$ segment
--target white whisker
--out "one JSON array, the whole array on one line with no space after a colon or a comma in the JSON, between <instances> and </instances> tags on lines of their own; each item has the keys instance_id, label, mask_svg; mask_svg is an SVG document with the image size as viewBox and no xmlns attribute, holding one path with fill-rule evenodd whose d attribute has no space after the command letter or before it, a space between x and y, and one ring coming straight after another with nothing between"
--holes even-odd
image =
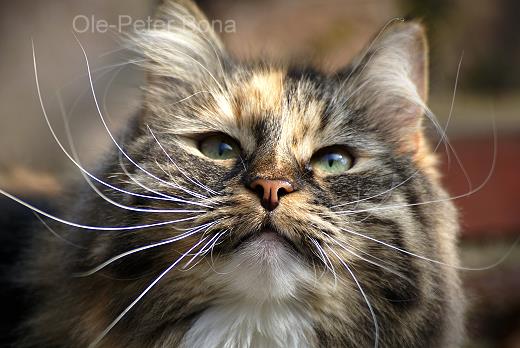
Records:
<instances>
[{"instance_id":1,"label":"white whisker","mask_svg":"<svg viewBox=\"0 0 520 348\"><path fill-rule=\"evenodd\" d=\"M360 210L340 211L335 212L336 214L341 215L350 215L365 212L375 211L405 208L403 207L418 206L427 204L440 203L463 198L474 194L484 188L491 179L496 167L497 151L498 145L496 125L493 119L493 135L494 133L493 142L494 144L493 149L493 155L491 167L486 177L482 183L478 186L468 192L458 195L453 196L446 198L427 201L407 204L401 204L382 207L369 208Z\"/></svg>"},{"instance_id":2,"label":"white whisker","mask_svg":"<svg viewBox=\"0 0 520 348\"><path fill-rule=\"evenodd\" d=\"M364 51L365 51L361 56L357 64L353 67L351 71L345 80L347 81L348 83L350 79L354 72L356 72L359 66L362 62L368 53L377 42L388 27L396 21L404 22L403 18L396 17L387 21L383 27L378 33L376 36L370 43Z\"/></svg>"},{"instance_id":3,"label":"white whisker","mask_svg":"<svg viewBox=\"0 0 520 348\"><path fill-rule=\"evenodd\" d=\"M209 69L196 59L184 52L173 48L174 46L170 43L168 49L174 52L182 55L191 60L196 64L202 68L211 78L216 84L220 90L221 94L225 94L226 90ZM171 42L176 37L171 35L169 32L161 31L149 31L148 34L152 35L156 38L164 38Z\"/></svg>"},{"instance_id":4,"label":"white whisker","mask_svg":"<svg viewBox=\"0 0 520 348\"><path fill-rule=\"evenodd\" d=\"M200 91L193 93L175 102L168 105L170 107L178 104L188 100L195 96L199 94L206 93L212 93L209 91Z\"/></svg>"},{"instance_id":5,"label":"white whisker","mask_svg":"<svg viewBox=\"0 0 520 348\"><path fill-rule=\"evenodd\" d=\"M176 197L170 196L155 190L143 184L133 177L135 176L130 173L122 161L122 156L120 152L118 155L120 168L122 169L124 174L134 183L145 190L160 196L164 196L166 198L171 197L167 200L170 200L176 202L183 203L200 206L208 208L213 208L211 205L199 202L184 199ZM162 171L162 168L159 164L158 166Z\"/></svg>"},{"instance_id":6,"label":"white whisker","mask_svg":"<svg viewBox=\"0 0 520 348\"><path fill-rule=\"evenodd\" d=\"M124 151L116 140L109 128L104 117L99 105L95 91L93 83L92 76L90 70L90 64L85 50L83 46L75 34L73 33L76 40L83 54L83 55L88 73L88 76L91 92L97 112L102 122L107 133L112 141L119 151L134 165L146 174L152 178L167 186L173 187L180 190L185 192L198 198L209 198L203 195L196 194L180 186L175 185L160 178L145 169L137 163Z\"/></svg>"},{"instance_id":7,"label":"white whisker","mask_svg":"<svg viewBox=\"0 0 520 348\"><path fill-rule=\"evenodd\" d=\"M339 262L341 263L350 274L355 282L366 303L368 307L373 320L374 326L374 348L377 348L379 343L379 328L377 319L374 311L371 304L359 282L350 268L339 256L334 250L327 245L328 249L337 257Z\"/></svg>"},{"instance_id":8,"label":"white whisker","mask_svg":"<svg viewBox=\"0 0 520 348\"><path fill-rule=\"evenodd\" d=\"M213 254L215 246L220 244L224 241L218 242L218 241L221 237L227 235L225 234L229 232L229 230L225 229L222 234L215 240L210 248L210 259L208 263L211 269L217 274L221 275L225 275L229 274L234 270L235 270L239 267L237 266L232 270L231 270L227 272L220 272L216 270L214 262L215 262L214 258L214 254Z\"/></svg>"},{"instance_id":9,"label":"white whisker","mask_svg":"<svg viewBox=\"0 0 520 348\"><path fill-rule=\"evenodd\" d=\"M150 128L148 124L147 126L148 130L163 152L180 173L188 180L199 187L205 190L209 193L218 195L220 193L213 190L205 185L204 185L197 181L188 177L185 173L175 162L164 148Z\"/></svg>"},{"instance_id":10,"label":"white whisker","mask_svg":"<svg viewBox=\"0 0 520 348\"><path fill-rule=\"evenodd\" d=\"M451 121L454 109L455 101L458 88L458 83L463 60L464 54L462 53L458 63L453 90L448 117L445 126L444 125L445 142L447 146L452 152L456 159L457 163L463 174L468 185L468 191L472 191L472 183L470 178L458 155L451 144L448 138L447 134L447 130ZM449 167L451 161L450 152L446 148L446 153ZM437 146L434 150L434 153L437 149Z\"/></svg>"},{"instance_id":11,"label":"white whisker","mask_svg":"<svg viewBox=\"0 0 520 348\"><path fill-rule=\"evenodd\" d=\"M385 205L390 197L393 191L388 191L388 193L381 199L380 203L377 204L378 207L381 207ZM373 216L373 213L368 213L364 218L356 222L359 223L357 224L362 223L368 219L372 216ZM396 174L394 172L392 175L391 187L393 185ZM358 205L357 203L354 209L354 210L357 209Z\"/></svg>"},{"instance_id":12,"label":"white whisker","mask_svg":"<svg viewBox=\"0 0 520 348\"><path fill-rule=\"evenodd\" d=\"M447 155L449 155L448 147L453 152L458 164L462 171L469 186L468 190L471 191L472 187L470 178L460 159L456 153L447 136L447 129L452 118L456 94L463 56L460 57L455 80L450 109L446 123L443 129L436 127L440 134L440 138L432 152L436 152L441 144L445 142ZM388 189L372 196L337 205L331 207L331 209L338 208L343 206L366 201L391 192L409 181L417 175L421 170L416 170L413 174L395 186L392 186ZM432 112L428 109L424 111L430 116L426 117L436 125L435 117Z\"/></svg>"},{"instance_id":13,"label":"white whisker","mask_svg":"<svg viewBox=\"0 0 520 348\"><path fill-rule=\"evenodd\" d=\"M207 212L204 210L175 209L158 209L138 208L125 205L119 203L113 200L108 197L100 190L96 187L88 176L82 171L80 173L84 178L87 183L97 195L107 202L117 207L125 210L138 212L149 213L198 213ZM72 154L76 162L81 165L81 163L72 138L69 125L65 115L63 113L64 112L63 105L60 98L58 99L62 113L63 120L64 121L66 134Z\"/></svg>"},{"instance_id":14,"label":"white whisker","mask_svg":"<svg viewBox=\"0 0 520 348\"><path fill-rule=\"evenodd\" d=\"M171 181L172 182L176 185L178 185L177 182L177 181L170 171L168 170L167 172L164 168L164 166L159 163L157 159L154 159L154 161L158 168L165 174L166 174ZM185 192L190 193L191 193L192 196L200 195L200 194L188 189L184 189ZM204 197L206 197L202 200L209 199L209 197L203 196Z\"/></svg>"},{"instance_id":15,"label":"white whisker","mask_svg":"<svg viewBox=\"0 0 520 348\"><path fill-rule=\"evenodd\" d=\"M76 223L62 219L46 212L38 208L7 192L0 188L0 194L1 194L39 214L58 222L74 227L90 230L105 231L122 231L135 230L155 227L164 226L177 223L182 222L193 220L199 218L196 216L180 219L148 224L132 226L116 227L106 227L85 225Z\"/></svg>"},{"instance_id":16,"label":"white whisker","mask_svg":"<svg viewBox=\"0 0 520 348\"><path fill-rule=\"evenodd\" d=\"M112 64L100 67L92 70L93 73L98 72L102 72L99 74L99 77L103 76L108 73L112 70L116 68L119 70L128 66L129 65L143 62L146 60L142 59L133 59L131 60L119 63ZM60 91L67 87L71 85L77 80L78 80L87 76L88 75L84 73L73 78L68 82L60 87ZM83 95L86 91L85 89L85 91L80 94Z\"/></svg>"},{"instance_id":17,"label":"white whisker","mask_svg":"<svg viewBox=\"0 0 520 348\"><path fill-rule=\"evenodd\" d=\"M96 273L116 261L121 259L125 257L139 252L145 250L153 248L164 245L170 244L195 234L203 230L207 231L211 227L218 222L212 222L193 228L189 231L181 234L177 236L155 243L134 249L128 251L113 257L104 262L88 271L74 274L74 276L79 277L86 277Z\"/></svg>"},{"instance_id":18,"label":"white whisker","mask_svg":"<svg viewBox=\"0 0 520 348\"><path fill-rule=\"evenodd\" d=\"M318 276L316 270L316 264L313 259L312 262L313 268L314 270L315 282L317 285L318 280L322 278L327 271L328 270L330 271L329 267L326 260L323 257L320 252L315 251L317 250L311 249L311 252L322 262L325 267L326 268L323 268L319 277Z\"/></svg>"},{"instance_id":19,"label":"white whisker","mask_svg":"<svg viewBox=\"0 0 520 348\"><path fill-rule=\"evenodd\" d=\"M244 171L247 171L247 169L244 161L242 157L242 156L239 155L239 158L244 169Z\"/></svg>"},{"instance_id":20,"label":"white whisker","mask_svg":"<svg viewBox=\"0 0 520 348\"><path fill-rule=\"evenodd\" d=\"M85 247L81 246L70 241L65 238L58 233L45 222L37 213L33 212L32 212L37 218L44 226L49 231L60 240L68 244L77 248L83 249L87 249Z\"/></svg>"},{"instance_id":21,"label":"white whisker","mask_svg":"<svg viewBox=\"0 0 520 348\"><path fill-rule=\"evenodd\" d=\"M120 152L118 152L118 159L119 165L123 172L130 180L132 182L148 192L155 194L155 195L167 198L172 196L168 195L155 190L141 183L141 182L134 178L134 175L130 173L123 162L123 160L122 156ZM175 197L176 201L177 201L178 197Z\"/></svg>"},{"instance_id":22,"label":"white whisker","mask_svg":"<svg viewBox=\"0 0 520 348\"><path fill-rule=\"evenodd\" d=\"M182 255L174 262L168 267L149 285L141 293L128 307L126 307L120 315L108 325L108 327L87 347L91 348L96 347L101 341L120 320L150 291L164 276L168 273L180 262L192 251L207 239L209 237L205 237L190 248L187 252Z\"/></svg>"},{"instance_id":23,"label":"white whisker","mask_svg":"<svg viewBox=\"0 0 520 348\"><path fill-rule=\"evenodd\" d=\"M230 231L226 229L221 234L214 242L211 246L210 249L210 258L212 262L213 266L214 264L213 253L215 245L219 245L223 242L218 242L221 236L226 235L224 234Z\"/></svg>"},{"instance_id":24,"label":"white whisker","mask_svg":"<svg viewBox=\"0 0 520 348\"><path fill-rule=\"evenodd\" d=\"M210 250L209 248L215 240L219 238L224 232L223 232L215 234L212 238L210 238L208 242L202 246L198 252L189 260L188 260L182 268L183 270L187 270L188 266L198 257L201 256L201 258ZM193 265L195 266L198 262ZM205 249L208 248L207 250Z\"/></svg>"},{"instance_id":25,"label":"white whisker","mask_svg":"<svg viewBox=\"0 0 520 348\"><path fill-rule=\"evenodd\" d=\"M464 267L455 265L451 265L447 263L416 254L412 252L402 249L391 244L387 243L366 235L347 229L339 228L344 231L367 239L390 248L398 251L418 258L426 261L442 265L461 270L468 271L481 271L491 269L495 267L501 263L509 256L516 246L520 241L520 235L511 246L507 253L506 253L498 260L492 264L483 267L475 268Z\"/></svg>"},{"instance_id":26,"label":"white whisker","mask_svg":"<svg viewBox=\"0 0 520 348\"><path fill-rule=\"evenodd\" d=\"M320 258L323 262L326 268L330 270L333 275L334 279L334 287L337 287L337 275L334 267L330 259L323 249L319 244L314 238L309 237L308 239L313 243L321 256Z\"/></svg>"},{"instance_id":27,"label":"white whisker","mask_svg":"<svg viewBox=\"0 0 520 348\"><path fill-rule=\"evenodd\" d=\"M210 46L217 60L219 68L220 68L220 72L224 77L225 75L224 68L219 54L213 42L206 37L207 33L206 31L202 30L203 29L199 25L195 25L195 29L197 30L200 35L199 37L207 44ZM226 84L228 80L224 79L224 83Z\"/></svg>"},{"instance_id":28,"label":"white whisker","mask_svg":"<svg viewBox=\"0 0 520 348\"><path fill-rule=\"evenodd\" d=\"M57 136L51 124L44 105L41 93L39 82L35 51L34 46L34 42L32 42L33 65L34 69L35 78L36 86L38 97L43 115L49 129L54 139L60 148L67 157L80 171L88 176L92 179L101 184L112 189L126 194L143 198L156 199L161 199L156 197L144 195L139 194L124 190L103 181L98 178L89 172L80 165L69 153L65 148ZM173 198L169 198L166 200L176 200Z\"/></svg>"},{"instance_id":29,"label":"white whisker","mask_svg":"<svg viewBox=\"0 0 520 348\"><path fill-rule=\"evenodd\" d=\"M410 283L413 283L410 279L399 272L364 257L353 251L347 247L346 248L345 244L326 234L331 240L332 242L340 247L348 253L352 254L360 259L373 265L381 268L401 278L406 280ZM376 257L370 255L360 250L358 250L378 260L383 262L383 260L379 259ZM353 246L349 246L349 247L354 248Z\"/></svg>"}]
</instances>

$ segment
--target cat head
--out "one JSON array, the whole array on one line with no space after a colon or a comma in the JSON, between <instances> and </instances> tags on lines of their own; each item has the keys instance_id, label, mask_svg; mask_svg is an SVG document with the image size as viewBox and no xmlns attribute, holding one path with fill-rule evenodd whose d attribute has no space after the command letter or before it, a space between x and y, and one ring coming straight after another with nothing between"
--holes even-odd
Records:
<instances>
[{"instance_id":1,"label":"cat head","mask_svg":"<svg viewBox=\"0 0 520 348\"><path fill-rule=\"evenodd\" d=\"M325 74L312 69L263 62L251 64L233 60L200 11L189 2L167 2L161 5L157 17L171 26L143 33L136 41L145 58L147 83L144 87L144 106L135 133L124 143L131 157L154 175L141 171L123 158L133 180L122 179L129 191L156 194L174 199L138 203L149 208L166 210L180 208L190 211L182 214L155 214L153 221L182 221L161 227L156 233L140 234L135 245L180 235L184 237L153 254L166 263L186 253L185 262L193 276L207 271L208 263L197 261L210 260L225 272L240 268L249 286L231 285L228 290L259 298L296 296L296 292L313 287L317 268L325 271L324 284L337 283L337 274L344 274L348 280L344 287L353 287L347 265L352 265L368 288L396 298L414 296L422 268L409 255L384 246L389 243L400 249L435 255L439 231L452 230L455 225L444 204L421 204L438 199L444 193L438 184L434 156L424 138L428 73L427 47L424 29L420 23L396 20L385 28L351 64L333 74ZM218 272L209 278L224 287L235 280ZM379 260L387 260L391 266L381 265ZM151 221L149 214L142 221Z\"/></svg>"}]
</instances>

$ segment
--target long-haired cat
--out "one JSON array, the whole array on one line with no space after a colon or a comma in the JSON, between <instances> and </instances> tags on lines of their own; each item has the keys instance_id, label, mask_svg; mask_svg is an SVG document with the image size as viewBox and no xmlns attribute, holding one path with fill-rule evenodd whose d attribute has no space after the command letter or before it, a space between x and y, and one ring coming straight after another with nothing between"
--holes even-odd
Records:
<instances>
[{"instance_id":1,"label":"long-haired cat","mask_svg":"<svg viewBox=\"0 0 520 348\"><path fill-rule=\"evenodd\" d=\"M60 238L38 231L18 273L20 282L31 290L34 307L21 329L19 346L36 347L372 347L455 347L461 345L463 303L457 271L456 237L458 228L455 210L439 181L434 153L423 133L428 122L433 121L426 106L428 59L424 30L419 23L397 21L384 29L353 63L331 75L310 69L263 62L252 64L233 61L196 6L186 1L165 1L158 10L157 19L169 26L148 30L137 41L148 76L144 87L142 110L121 138L111 135L114 147L94 174L80 167L88 183L75 189L58 219L45 221ZM98 117L105 117L98 105Z\"/></svg>"}]
</instances>

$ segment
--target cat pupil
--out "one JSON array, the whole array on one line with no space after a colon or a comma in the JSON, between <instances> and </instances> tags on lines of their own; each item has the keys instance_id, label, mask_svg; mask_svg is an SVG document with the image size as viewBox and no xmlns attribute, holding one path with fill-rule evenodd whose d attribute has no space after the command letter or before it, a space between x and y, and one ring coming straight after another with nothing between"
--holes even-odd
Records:
<instances>
[{"instance_id":1,"label":"cat pupil","mask_svg":"<svg viewBox=\"0 0 520 348\"><path fill-rule=\"evenodd\" d=\"M227 151L231 151L232 149L230 145L222 142L219 144L218 151L219 156L221 156Z\"/></svg>"},{"instance_id":2,"label":"cat pupil","mask_svg":"<svg viewBox=\"0 0 520 348\"><path fill-rule=\"evenodd\" d=\"M328 166L331 168L335 166L333 165L337 162L341 162L343 158L342 157L341 155L337 154L329 154L327 155L328 159Z\"/></svg>"}]
</instances>

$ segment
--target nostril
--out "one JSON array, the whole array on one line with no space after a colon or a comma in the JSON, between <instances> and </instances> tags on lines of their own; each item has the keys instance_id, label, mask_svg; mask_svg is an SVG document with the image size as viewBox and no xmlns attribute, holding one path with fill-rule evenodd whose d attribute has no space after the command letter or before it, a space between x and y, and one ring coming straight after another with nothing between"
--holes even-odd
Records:
<instances>
[{"instance_id":1,"label":"nostril","mask_svg":"<svg viewBox=\"0 0 520 348\"><path fill-rule=\"evenodd\" d=\"M254 185L256 186L251 186L251 187L257 194L260 199L263 199L264 193L264 187L261 185Z\"/></svg>"},{"instance_id":2,"label":"nostril","mask_svg":"<svg viewBox=\"0 0 520 348\"><path fill-rule=\"evenodd\" d=\"M278 197L281 197L293 192L294 191L294 187L293 186L290 182L286 181L277 181L276 184L276 193Z\"/></svg>"},{"instance_id":3,"label":"nostril","mask_svg":"<svg viewBox=\"0 0 520 348\"><path fill-rule=\"evenodd\" d=\"M288 191L286 188L282 187L277 190L277 194L278 198L279 198L288 194L293 191Z\"/></svg>"},{"instance_id":4,"label":"nostril","mask_svg":"<svg viewBox=\"0 0 520 348\"><path fill-rule=\"evenodd\" d=\"M258 197L261 199L264 197L265 187L264 183L260 180L256 180L251 183L250 188L257 193Z\"/></svg>"}]
</instances>

